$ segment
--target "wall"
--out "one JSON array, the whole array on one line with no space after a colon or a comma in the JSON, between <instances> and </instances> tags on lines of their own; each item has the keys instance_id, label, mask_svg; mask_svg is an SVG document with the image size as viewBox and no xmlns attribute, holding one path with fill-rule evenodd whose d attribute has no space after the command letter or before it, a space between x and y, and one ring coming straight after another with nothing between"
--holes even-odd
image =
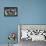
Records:
<instances>
[{"instance_id":1,"label":"wall","mask_svg":"<svg viewBox=\"0 0 46 46\"><path fill-rule=\"evenodd\" d=\"M21 20L21 24L27 24L25 23L30 24L46 24L46 0L24 0L26 1L21 1L21 5L22 9L20 10L22 10L22 14L20 20Z\"/></svg>"},{"instance_id":2,"label":"wall","mask_svg":"<svg viewBox=\"0 0 46 46\"><path fill-rule=\"evenodd\" d=\"M17 24L46 24L46 0L0 0L0 44L7 44L8 42L7 35L8 37L9 32L18 32L17 28ZM10 7L8 6L15 7L17 6L18 8L18 16L16 17L4 17L4 7Z\"/></svg>"},{"instance_id":3,"label":"wall","mask_svg":"<svg viewBox=\"0 0 46 46\"><path fill-rule=\"evenodd\" d=\"M11 32L16 32L17 35L18 30L17 29L17 25L19 22L19 16L13 17L5 17L4 14L4 7L18 7L18 3L19 4L17 0L0 0L0 44L5 44L6 43L7 45L8 41L8 34ZM17 43L17 38L16 41Z\"/></svg>"}]
</instances>

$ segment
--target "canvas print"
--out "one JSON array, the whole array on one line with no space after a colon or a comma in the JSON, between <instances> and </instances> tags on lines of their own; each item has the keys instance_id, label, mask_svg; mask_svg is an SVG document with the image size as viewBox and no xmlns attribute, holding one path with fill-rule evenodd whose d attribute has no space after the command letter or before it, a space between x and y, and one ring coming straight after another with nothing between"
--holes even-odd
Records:
<instances>
[{"instance_id":1,"label":"canvas print","mask_svg":"<svg viewBox=\"0 0 46 46\"><path fill-rule=\"evenodd\" d=\"M16 7L5 7L4 10L4 16L18 16L18 8Z\"/></svg>"}]
</instances>

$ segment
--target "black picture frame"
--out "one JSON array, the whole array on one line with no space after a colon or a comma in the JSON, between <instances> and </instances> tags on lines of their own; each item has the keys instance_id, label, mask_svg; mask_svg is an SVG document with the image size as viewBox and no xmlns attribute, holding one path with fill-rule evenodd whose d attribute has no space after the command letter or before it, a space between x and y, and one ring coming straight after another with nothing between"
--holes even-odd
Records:
<instances>
[{"instance_id":1,"label":"black picture frame","mask_svg":"<svg viewBox=\"0 0 46 46\"><path fill-rule=\"evenodd\" d=\"M4 16L18 16L18 7L4 7Z\"/></svg>"}]
</instances>

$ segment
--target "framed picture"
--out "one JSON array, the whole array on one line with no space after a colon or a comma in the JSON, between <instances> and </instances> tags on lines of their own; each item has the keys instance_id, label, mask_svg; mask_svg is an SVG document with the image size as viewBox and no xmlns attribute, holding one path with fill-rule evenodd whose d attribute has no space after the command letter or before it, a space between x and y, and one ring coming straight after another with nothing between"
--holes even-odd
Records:
<instances>
[{"instance_id":1,"label":"framed picture","mask_svg":"<svg viewBox=\"0 0 46 46\"><path fill-rule=\"evenodd\" d=\"M17 41L21 42L23 40L24 41L25 40L38 41L46 41L46 24L19 24L18 27L18 36L19 40Z\"/></svg>"},{"instance_id":2,"label":"framed picture","mask_svg":"<svg viewBox=\"0 0 46 46\"><path fill-rule=\"evenodd\" d=\"M18 16L18 8L16 7L4 7L4 16Z\"/></svg>"}]
</instances>

